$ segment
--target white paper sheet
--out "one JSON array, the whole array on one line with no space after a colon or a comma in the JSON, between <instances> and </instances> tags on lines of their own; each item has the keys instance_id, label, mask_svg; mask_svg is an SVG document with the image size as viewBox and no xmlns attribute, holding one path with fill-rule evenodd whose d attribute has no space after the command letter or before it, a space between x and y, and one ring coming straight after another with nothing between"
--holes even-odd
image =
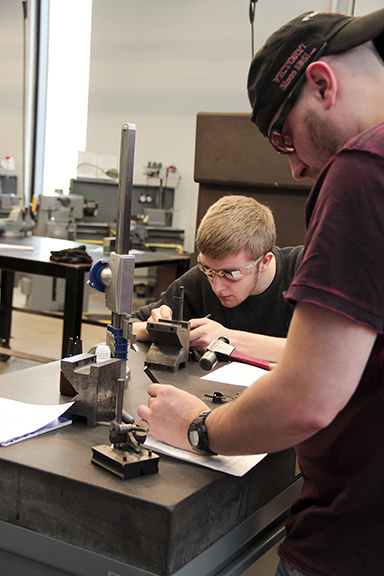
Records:
<instances>
[{"instance_id":1,"label":"white paper sheet","mask_svg":"<svg viewBox=\"0 0 384 576\"><path fill-rule=\"evenodd\" d=\"M16 438L29 435L49 424L58 418L72 406L73 402L57 405L43 405L29 404L8 399L0 398L0 443Z\"/></svg>"},{"instance_id":2,"label":"white paper sheet","mask_svg":"<svg viewBox=\"0 0 384 576\"><path fill-rule=\"evenodd\" d=\"M268 454L240 456L225 456L221 455L215 456L208 456L196 454L191 452L179 449L159 441L148 434L144 447L151 449L155 452L163 454L206 467L229 474L237 476L243 476L263 459Z\"/></svg>"},{"instance_id":3,"label":"white paper sheet","mask_svg":"<svg viewBox=\"0 0 384 576\"><path fill-rule=\"evenodd\" d=\"M268 372L267 370L248 364L236 362L232 362L223 366L201 378L202 379L216 382L241 386L249 386L259 378Z\"/></svg>"}]
</instances>

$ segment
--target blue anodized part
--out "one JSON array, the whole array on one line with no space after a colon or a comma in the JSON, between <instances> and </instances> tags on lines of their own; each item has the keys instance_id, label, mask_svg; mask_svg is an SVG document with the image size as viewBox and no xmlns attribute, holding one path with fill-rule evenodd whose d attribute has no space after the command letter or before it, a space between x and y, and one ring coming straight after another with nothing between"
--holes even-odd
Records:
<instances>
[{"instance_id":1,"label":"blue anodized part","mask_svg":"<svg viewBox=\"0 0 384 576\"><path fill-rule=\"evenodd\" d=\"M89 272L89 281L88 283L90 287L95 289L101 292L105 292L106 287L108 284L104 282L102 278L106 271L105 268L107 268L109 263L109 258L104 258L97 261L91 268Z\"/></svg>"},{"instance_id":2,"label":"blue anodized part","mask_svg":"<svg viewBox=\"0 0 384 576\"><path fill-rule=\"evenodd\" d=\"M123 337L123 331L121 328L117 328L111 325L107 325L107 341L111 344L113 349L112 356L114 358L118 358L121 360L127 360L128 354L128 340Z\"/></svg>"}]
</instances>

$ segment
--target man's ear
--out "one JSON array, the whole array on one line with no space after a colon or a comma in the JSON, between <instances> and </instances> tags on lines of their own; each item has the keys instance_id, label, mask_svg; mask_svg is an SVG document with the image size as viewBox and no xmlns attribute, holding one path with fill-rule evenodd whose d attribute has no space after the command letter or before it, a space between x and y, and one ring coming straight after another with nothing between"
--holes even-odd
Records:
<instances>
[{"instance_id":1,"label":"man's ear","mask_svg":"<svg viewBox=\"0 0 384 576\"><path fill-rule=\"evenodd\" d=\"M273 253L271 252L267 252L267 253L262 260L260 264L259 271L260 272L262 273L266 271L273 257Z\"/></svg>"},{"instance_id":2,"label":"man's ear","mask_svg":"<svg viewBox=\"0 0 384 576\"><path fill-rule=\"evenodd\" d=\"M316 97L321 100L326 110L330 109L335 105L338 88L338 85L336 77L330 66L325 61L318 61L310 64L306 70L306 79L308 87L312 89Z\"/></svg>"}]
</instances>

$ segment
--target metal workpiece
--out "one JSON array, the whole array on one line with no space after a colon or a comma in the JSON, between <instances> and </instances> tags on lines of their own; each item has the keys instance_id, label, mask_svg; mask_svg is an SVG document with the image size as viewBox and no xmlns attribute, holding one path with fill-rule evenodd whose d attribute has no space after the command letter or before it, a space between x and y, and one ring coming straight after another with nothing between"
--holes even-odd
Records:
<instances>
[{"instance_id":1,"label":"metal workpiece","mask_svg":"<svg viewBox=\"0 0 384 576\"><path fill-rule=\"evenodd\" d=\"M188 362L189 356L190 323L183 320L184 296L184 286L180 286L179 291L179 296L173 296L175 315L176 319L169 319L161 318L157 321L147 321L147 330L153 342L146 357L145 366L150 367L152 366L174 372L186 366Z\"/></svg>"},{"instance_id":2,"label":"metal workpiece","mask_svg":"<svg viewBox=\"0 0 384 576\"><path fill-rule=\"evenodd\" d=\"M86 418L87 425L93 427L100 422L109 422L115 418L117 393L121 362L117 359L110 359L96 364L96 354L80 354L61 360L60 366L60 390L72 388L74 392L74 403L64 415L69 418L76 415Z\"/></svg>"},{"instance_id":3,"label":"metal workpiece","mask_svg":"<svg viewBox=\"0 0 384 576\"><path fill-rule=\"evenodd\" d=\"M174 296L173 299L174 303L177 304L178 311L177 316L177 320L182 321L183 319L184 298L185 291L184 286L180 286L179 289L179 296Z\"/></svg>"},{"instance_id":4,"label":"metal workpiece","mask_svg":"<svg viewBox=\"0 0 384 576\"><path fill-rule=\"evenodd\" d=\"M145 360L145 366L151 367L155 367L169 371L174 372L187 366L189 357L190 322L179 320L160 319L155 322L147 322L147 330L153 342L150 347Z\"/></svg>"},{"instance_id":5,"label":"metal workpiece","mask_svg":"<svg viewBox=\"0 0 384 576\"><path fill-rule=\"evenodd\" d=\"M119 424L123 422L123 413L124 391L124 379L119 378L118 380L116 400L116 405L115 416L116 420ZM129 422L126 423L133 424L134 422L134 418L128 415L129 417Z\"/></svg>"}]
</instances>

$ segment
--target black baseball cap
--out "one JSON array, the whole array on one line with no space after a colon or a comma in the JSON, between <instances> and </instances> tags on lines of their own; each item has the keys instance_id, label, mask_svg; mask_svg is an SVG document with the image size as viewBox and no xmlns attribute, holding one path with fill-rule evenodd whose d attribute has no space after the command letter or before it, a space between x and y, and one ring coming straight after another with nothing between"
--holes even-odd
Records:
<instances>
[{"instance_id":1,"label":"black baseball cap","mask_svg":"<svg viewBox=\"0 0 384 576\"><path fill-rule=\"evenodd\" d=\"M262 48L257 52L252 61L249 72L247 85L249 98L252 108L251 120L255 123L264 136L268 136L268 128L274 116L281 105L302 78L308 65L322 56L339 52L355 47L368 41L373 40L380 54L384 58L384 8L377 11L361 17L356 17L333 13L312 11L305 13L289 22L271 35Z\"/></svg>"}]
</instances>

